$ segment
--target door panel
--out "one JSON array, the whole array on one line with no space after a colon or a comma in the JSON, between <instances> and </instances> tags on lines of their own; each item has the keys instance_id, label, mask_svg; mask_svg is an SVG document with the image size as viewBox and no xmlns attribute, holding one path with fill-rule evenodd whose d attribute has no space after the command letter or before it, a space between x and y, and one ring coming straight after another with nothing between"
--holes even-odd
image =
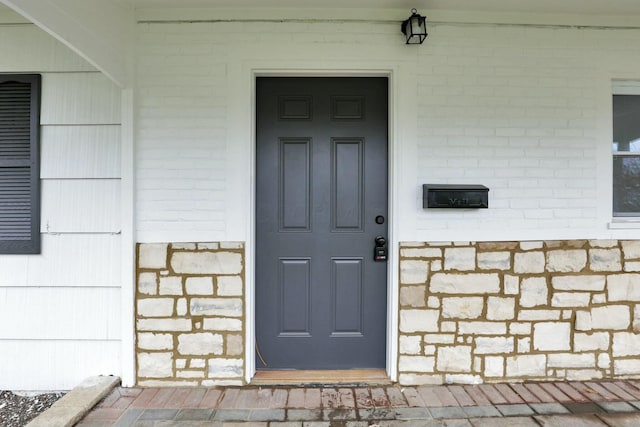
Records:
<instances>
[{"instance_id":1,"label":"door panel","mask_svg":"<svg viewBox=\"0 0 640 427\"><path fill-rule=\"evenodd\" d=\"M386 236L388 226L374 222L377 215L387 216L387 78L257 78L256 209L256 343L262 357L258 357L258 369L325 369L380 368L385 367L387 263L373 261L374 238L379 235Z\"/></svg>"}]
</instances>

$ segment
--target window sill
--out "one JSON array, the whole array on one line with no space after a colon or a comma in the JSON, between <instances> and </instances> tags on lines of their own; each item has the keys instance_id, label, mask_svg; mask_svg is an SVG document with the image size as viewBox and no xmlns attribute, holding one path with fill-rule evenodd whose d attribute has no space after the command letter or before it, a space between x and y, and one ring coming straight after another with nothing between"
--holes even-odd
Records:
<instances>
[{"instance_id":1,"label":"window sill","mask_svg":"<svg viewBox=\"0 0 640 427\"><path fill-rule=\"evenodd\" d=\"M640 218L635 219L621 220L612 220L612 222L608 223L608 229L640 229Z\"/></svg>"}]
</instances>

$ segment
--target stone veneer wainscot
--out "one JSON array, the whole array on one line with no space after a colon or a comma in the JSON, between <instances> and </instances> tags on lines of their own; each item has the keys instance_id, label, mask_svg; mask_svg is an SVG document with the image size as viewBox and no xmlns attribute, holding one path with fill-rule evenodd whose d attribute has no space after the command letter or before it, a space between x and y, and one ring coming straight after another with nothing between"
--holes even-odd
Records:
<instances>
[{"instance_id":1,"label":"stone veneer wainscot","mask_svg":"<svg viewBox=\"0 0 640 427\"><path fill-rule=\"evenodd\" d=\"M244 385L244 244L235 242L218 243L168 243L138 244L137 252L136 330L137 382L143 386L195 386Z\"/></svg>"},{"instance_id":2,"label":"stone veneer wainscot","mask_svg":"<svg viewBox=\"0 0 640 427\"><path fill-rule=\"evenodd\" d=\"M640 273L640 241L574 241L500 242L480 243L468 242L438 243L404 242L400 247L399 378L401 384L477 383L497 381L550 380L575 380L640 377Z\"/></svg>"}]
</instances>

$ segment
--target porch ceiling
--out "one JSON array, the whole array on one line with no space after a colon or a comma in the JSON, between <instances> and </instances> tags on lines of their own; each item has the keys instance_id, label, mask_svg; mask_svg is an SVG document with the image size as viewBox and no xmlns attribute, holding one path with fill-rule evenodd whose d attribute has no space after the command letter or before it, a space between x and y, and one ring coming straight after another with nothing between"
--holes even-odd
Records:
<instances>
[{"instance_id":1,"label":"porch ceiling","mask_svg":"<svg viewBox=\"0 0 640 427\"><path fill-rule=\"evenodd\" d=\"M257 8L266 6L276 8L351 8L382 9L410 9L414 7L423 10L481 11L486 12L537 13L562 14L599 15L640 15L640 1L636 0L499 0L347 0L197 0L113 0L122 3L129 3L138 9L145 8Z\"/></svg>"}]
</instances>

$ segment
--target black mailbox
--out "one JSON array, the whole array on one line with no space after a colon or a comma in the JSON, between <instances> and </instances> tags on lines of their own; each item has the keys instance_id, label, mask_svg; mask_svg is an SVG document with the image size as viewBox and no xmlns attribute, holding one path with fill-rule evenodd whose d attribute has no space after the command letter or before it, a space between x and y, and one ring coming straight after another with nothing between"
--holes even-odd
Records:
<instances>
[{"instance_id":1,"label":"black mailbox","mask_svg":"<svg viewBox=\"0 0 640 427\"><path fill-rule=\"evenodd\" d=\"M470 185L464 184L460 185L450 184L423 184L423 208L488 208L488 196L489 188L482 185Z\"/></svg>"}]
</instances>

